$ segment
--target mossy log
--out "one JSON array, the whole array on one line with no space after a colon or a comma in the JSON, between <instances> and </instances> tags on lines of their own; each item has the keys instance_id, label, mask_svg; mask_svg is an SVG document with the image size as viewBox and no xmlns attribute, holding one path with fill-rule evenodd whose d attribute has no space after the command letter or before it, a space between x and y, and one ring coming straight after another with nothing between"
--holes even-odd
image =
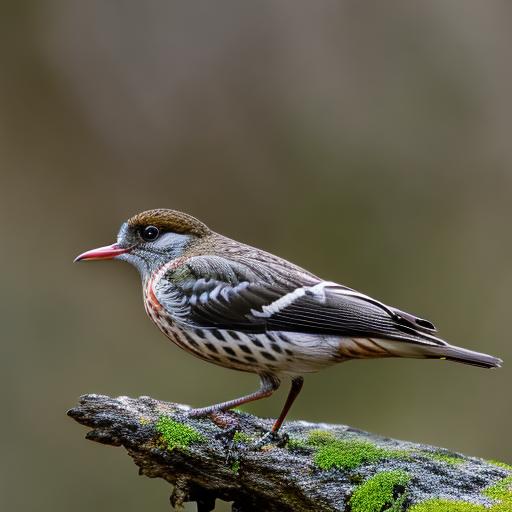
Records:
<instances>
[{"instance_id":1,"label":"mossy log","mask_svg":"<svg viewBox=\"0 0 512 512\"><path fill-rule=\"evenodd\" d=\"M391 511L430 512L512 512L512 467L502 463L482 460L434 447L381 437L342 425L316 424L299 421L285 423L279 438L263 437L271 427L273 421L236 411L202 419L187 418L187 406L158 401L149 397L132 398L124 397L115 398L92 394L81 397L79 405L67 413L78 422L90 428L87 439L115 446L123 446L139 468L139 474L154 478L163 478L175 487L171 497L171 504L178 509L187 501L195 501L199 512L214 511L216 499L233 502L232 510L239 512L267 511L294 512L328 511L371 512Z\"/></svg>"}]
</instances>

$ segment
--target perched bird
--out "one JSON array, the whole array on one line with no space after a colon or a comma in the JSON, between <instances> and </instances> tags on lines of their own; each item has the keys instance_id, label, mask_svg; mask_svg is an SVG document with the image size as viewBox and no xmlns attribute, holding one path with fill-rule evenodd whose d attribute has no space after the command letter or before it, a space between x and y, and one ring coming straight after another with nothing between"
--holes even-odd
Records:
<instances>
[{"instance_id":1,"label":"perched bird","mask_svg":"<svg viewBox=\"0 0 512 512\"><path fill-rule=\"evenodd\" d=\"M291 388L282 412L273 425L272 432L278 431L303 384L303 375L346 360L386 357L399 357L443 359L488 368L499 367L502 361L492 356L453 346L436 336L434 325L429 321L404 312L335 282L325 281L311 273L279 257L230 239L213 231L191 215L168 209L154 209L137 214L122 225L115 244L85 252L74 260L116 259L129 262L139 270L142 280L145 308L148 315L163 333L178 346L204 360L224 367L258 374L261 380L260 388L254 393L222 403L190 411L190 416L204 416L269 396L278 388L283 377L291 377Z\"/></svg>"}]
</instances>

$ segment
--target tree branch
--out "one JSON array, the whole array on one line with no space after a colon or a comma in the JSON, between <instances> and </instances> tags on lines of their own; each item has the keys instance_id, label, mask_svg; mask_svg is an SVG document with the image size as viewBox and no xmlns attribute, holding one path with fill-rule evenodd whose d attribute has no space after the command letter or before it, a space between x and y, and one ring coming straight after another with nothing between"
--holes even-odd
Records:
<instances>
[{"instance_id":1,"label":"tree branch","mask_svg":"<svg viewBox=\"0 0 512 512\"><path fill-rule=\"evenodd\" d=\"M270 429L272 422L245 413L231 412L204 419L186 418L186 406L158 401L149 397L134 399L126 397L115 398L92 394L81 397L79 405L67 413L76 421L92 429L87 434L87 439L115 446L123 446L139 467L139 473L154 478L163 478L175 486L170 502L179 509L185 501L197 501L199 512L208 512L214 509L216 498L233 502L233 511L241 512L264 511L272 512L333 511L370 512L412 510L422 512L425 501L435 499L456 500L489 506L496 502L496 493L490 492L489 487L510 478L512 468L504 464L492 463L429 446L384 438L341 425L313 424L300 421L285 423L280 439L260 439Z\"/></svg>"}]
</instances>

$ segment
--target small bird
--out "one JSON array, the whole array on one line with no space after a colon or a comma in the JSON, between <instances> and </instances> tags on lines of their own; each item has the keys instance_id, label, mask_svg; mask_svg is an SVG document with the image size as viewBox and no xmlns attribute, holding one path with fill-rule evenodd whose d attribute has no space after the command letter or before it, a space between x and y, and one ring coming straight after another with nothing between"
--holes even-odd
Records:
<instances>
[{"instance_id":1,"label":"small bird","mask_svg":"<svg viewBox=\"0 0 512 512\"><path fill-rule=\"evenodd\" d=\"M115 244L84 252L74 261L108 259L127 261L136 267L141 275L146 312L161 331L178 346L203 360L228 368L258 374L260 378L260 388L251 394L221 403L189 411L191 417L200 417L227 410L271 395L279 386L283 378L291 378L291 388L282 411L272 428L273 434L278 431L303 385L303 375L351 359L398 357L442 359L488 368L500 367L502 361L498 358L451 345L435 335L436 329L431 322L390 306L345 286L321 278L279 257L220 235L192 216L171 209L153 209L135 215L122 225Z\"/></svg>"}]
</instances>

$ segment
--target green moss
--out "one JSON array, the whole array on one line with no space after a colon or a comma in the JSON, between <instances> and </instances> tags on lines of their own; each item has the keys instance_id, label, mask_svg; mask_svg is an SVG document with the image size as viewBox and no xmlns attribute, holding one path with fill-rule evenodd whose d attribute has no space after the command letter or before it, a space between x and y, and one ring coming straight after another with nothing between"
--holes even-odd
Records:
<instances>
[{"instance_id":1,"label":"green moss","mask_svg":"<svg viewBox=\"0 0 512 512\"><path fill-rule=\"evenodd\" d=\"M236 476L238 474L240 467L240 462L241 461L237 460L232 463L231 468L232 474L233 472Z\"/></svg>"},{"instance_id":2,"label":"green moss","mask_svg":"<svg viewBox=\"0 0 512 512\"><path fill-rule=\"evenodd\" d=\"M406 472L398 470L380 472L357 487L349 501L352 512L380 512L385 506L387 511L392 511L397 512L401 509L406 496L404 492L409 481L410 477ZM398 492L402 487L402 492Z\"/></svg>"},{"instance_id":3,"label":"green moss","mask_svg":"<svg viewBox=\"0 0 512 512\"><path fill-rule=\"evenodd\" d=\"M365 463L378 461L387 458L391 458L410 459L412 452L408 450L393 450L382 448L368 441L361 439L341 439L337 438L329 431L317 429L310 431L306 441L290 439L288 445L290 449L299 449L310 446L316 450L314 457L315 463L322 469L326 470L334 468L351 470Z\"/></svg>"},{"instance_id":4,"label":"green moss","mask_svg":"<svg viewBox=\"0 0 512 512\"><path fill-rule=\"evenodd\" d=\"M501 500L512 500L512 475L501 480L495 484L487 488L484 492L485 495L494 499Z\"/></svg>"},{"instance_id":5,"label":"green moss","mask_svg":"<svg viewBox=\"0 0 512 512\"><path fill-rule=\"evenodd\" d=\"M487 507L466 502L440 499L433 499L413 505L407 512L508 512L512 511L512 476L505 478L493 485L486 488L483 492L484 495L496 501L491 507Z\"/></svg>"},{"instance_id":6,"label":"green moss","mask_svg":"<svg viewBox=\"0 0 512 512\"><path fill-rule=\"evenodd\" d=\"M505 478L488 488L482 493L485 495L497 501L498 502L491 507L492 512L510 512L512 509L512 476Z\"/></svg>"},{"instance_id":7,"label":"green moss","mask_svg":"<svg viewBox=\"0 0 512 512\"><path fill-rule=\"evenodd\" d=\"M387 454L388 454L387 457L391 458L407 460L412 460L413 456L412 458L413 452L410 450L401 449L399 450L386 450Z\"/></svg>"},{"instance_id":8,"label":"green moss","mask_svg":"<svg viewBox=\"0 0 512 512\"><path fill-rule=\"evenodd\" d=\"M311 446L318 447L331 443L336 440L335 436L330 432L323 430L316 429L309 432L307 440L307 444Z\"/></svg>"},{"instance_id":9,"label":"green moss","mask_svg":"<svg viewBox=\"0 0 512 512\"><path fill-rule=\"evenodd\" d=\"M390 450L382 448L368 441L359 439L338 439L330 432L323 430L312 430L309 434L305 444L312 447L317 450L314 456L315 463L322 469L326 470L334 468L343 469L353 469L364 463L377 461L386 458L406 458L410 456L409 452L405 450ZM297 442L290 447L305 447L299 442Z\"/></svg>"},{"instance_id":10,"label":"green moss","mask_svg":"<svg viewBox=\"0 0 512 512\"><path fill-rule=\"evenodd\" d=\"M421 503L416 504L409 508L407 512L488 512L491 510L483 506L461 501L456 501L440 499L432 499Z\"/></svg>"},{"instance_id":11,"label":"green moss","mask_svg":"<svg viewBox=\"0 0 512 512\"><path fill-rule=\"evenodd\" d=\"M308 448L308 446L306 442L300 439L296 438L289 438L287 442L287 447L291 450L296 450Z\"/></svg>"},{"instance_id":12,"label":"green moss","mask_svg":"<svg viewBox=\"0 0 512 512\"><path fill-rule=\"evenodd\" d=\"M195 442L201 442L205 440L203 436L198 431L191 427L182 423L180 423L166 416L160 416L155 426L161 437L161 438L167 449L171 451L176 448L185 449Z\"/></svg>"},{"instance_id":13,"label":"green moss","mask_svg":"<svg viewBox=\"0 0 512 512\"><path fill-rule=\"evenodd\" d=\"M364 463L375 462L388 457L394 457L394 453L379 447L367 441L355 440L335 440L321 446L317 451L314 458L315 463L322 469L327 470L332 468L345 469L353 469Z\"/></svg>"},{"instance_id":14,"label":"green moss","mask_svg":"<svg viewBox=\"0 0 512 512\"><path fill-rule=\"evenodd\" d=\"M247 434L241 431L236 431L233 437L233 441L240 444L243 443L248 443L252 442L253 438Z\"/></svg>"},{"instance_id":15,"label":"green moss","mask_svg":"<svg viewBox=\"0 0 512 512\"><path fill-rule=\"evenodd\" d=\"M492 460L488 460L487 462L491 464L502 468L507 470L512 471L512 466L506 463L500 461Z\"/></svg>"}]
</instances>

